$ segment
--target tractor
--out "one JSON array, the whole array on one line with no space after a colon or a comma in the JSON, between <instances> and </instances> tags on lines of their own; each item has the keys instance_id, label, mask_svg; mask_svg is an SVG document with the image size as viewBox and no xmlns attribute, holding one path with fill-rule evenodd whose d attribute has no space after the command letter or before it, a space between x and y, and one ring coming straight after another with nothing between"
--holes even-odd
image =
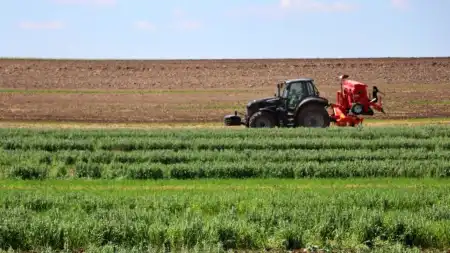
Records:
<instances>
[{"instance_id":1,"label":"tractor","mask_svg":"<svg viewBox=\"0 0 450 253\"><path fill-rule=\"evenodd\" d=\"M327 98L321 97L313 79L309 78L303 78L288 80L283 82L277 83L277 93L272 97L264 98L251 101L247 104L243 120L238 115L237 111L233 114L224 116L224 122L226 126L237 126L244 125L249 128L295 127L307 127L324 128L329 127L332 122L339 126L354 126L362 124L363 119L358 115L374 115L372 108L384 113L381 102L381 98L378 98L377 93L380 92L376 86L374 88L374 99L369 100L367 93L367 85L353 80L348 80L348 75L340 75L341 89L337 93L337 103L330 103ZM328 108L332 108L332 113L329 115Z\"/></svg>"}]
</instances>

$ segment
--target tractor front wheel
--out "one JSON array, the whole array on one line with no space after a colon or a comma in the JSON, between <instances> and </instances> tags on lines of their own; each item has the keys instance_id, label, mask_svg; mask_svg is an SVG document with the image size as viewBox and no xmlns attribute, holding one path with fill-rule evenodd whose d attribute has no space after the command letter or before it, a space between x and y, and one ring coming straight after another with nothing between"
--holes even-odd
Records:
<instances>
[{"instance_id":1,"label":"tractor front wheel","mask_svg":"<svg viewBox=\"0 0 450 253\"><path fill-rule=\"evenodd\" d=\"M262 111L260 111L255 113L250 117L249 122L250 129L251 128L272 128L276 126L276 123L274 118L272 114L268 112Z\"/></svg>"},{"instance_id":2,"label":"tractor front wheel","mask_svg":"<svg viewBox=\"0 0 450 253\"><path fill-rule=\"evenodd\" d=\"M297 125L300 126L304 127L323 128L329 127L330 125L331 120L329 115L325 107L319 104L309 104L302 108L297 118Z\"/></svg>"}]
</instances>

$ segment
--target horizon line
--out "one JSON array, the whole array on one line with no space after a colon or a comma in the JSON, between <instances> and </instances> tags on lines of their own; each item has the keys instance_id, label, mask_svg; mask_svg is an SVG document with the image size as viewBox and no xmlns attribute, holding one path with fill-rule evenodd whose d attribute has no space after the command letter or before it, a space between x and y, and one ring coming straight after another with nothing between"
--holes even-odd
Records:
<instances>
[{"instance_id":1,"label":"horizon line","mask_svg":"<svg viewBox=\"0 0 450 253\"><path fill-rule=\"evenodd\" d=\"M5 60L21 60L44 61L258 61L267 60L271 61L288 60L383 60L387 59L392 60L402 60L421 59L425 60L438 59L450 59L450 56L412 56L408 57L392 56L386 56L384 57L313 57L291 57L287 58L279 57L272 57L250 58L215 58L68 58L60 57L62 58L50 57L0 57L0 61Z\"/></svg>"}]
</instances>

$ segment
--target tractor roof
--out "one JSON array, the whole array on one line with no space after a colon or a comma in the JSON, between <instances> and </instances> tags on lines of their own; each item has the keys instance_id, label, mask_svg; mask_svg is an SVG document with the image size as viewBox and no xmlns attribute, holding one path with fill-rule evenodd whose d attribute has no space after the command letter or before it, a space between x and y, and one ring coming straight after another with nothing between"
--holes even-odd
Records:
<instances>
[{"instance_id":1,"label":"tractor roof","mask_svg":"<svg viewBox=\"0 0 450 253\"><path fill-rule=\"evenodd\" d=\"M292 79L286 80L286 83L300 82L303 81L313 81L313 79L311 78L299 78L297 79Z\"/></svg>"}]
</instances>

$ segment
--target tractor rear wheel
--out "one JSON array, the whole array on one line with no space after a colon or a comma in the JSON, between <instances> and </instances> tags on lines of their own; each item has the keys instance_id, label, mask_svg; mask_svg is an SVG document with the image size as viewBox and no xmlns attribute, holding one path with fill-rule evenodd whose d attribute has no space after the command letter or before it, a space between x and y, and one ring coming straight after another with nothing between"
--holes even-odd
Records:
<instances>
[{"instance_id":1,"label":"tractor rear wheel","mask_svg":"<svg viewBox=\"0 0 450 253\"><path fill-rule=\"evenodd\" d=\"M249 127L252 128L272 128L276 126L276 123L274 118L272 114L268 112L262 111L260 111L255 113L250 117L249 122Z\"/></svg>"},{"instance_id":2,"label":"tractor rear wheel","mask_svg":"<svg viewBox=\"0 0 450 253\"><path fill-rule=\"evenodd\" d=\"M297 120L297 125L300 126L304 127L321 128L325 128L330 126L331 119L327 111L323 105L317 104L309 104L302 108L298 115Z\"/></svg>"}]
</instances>

